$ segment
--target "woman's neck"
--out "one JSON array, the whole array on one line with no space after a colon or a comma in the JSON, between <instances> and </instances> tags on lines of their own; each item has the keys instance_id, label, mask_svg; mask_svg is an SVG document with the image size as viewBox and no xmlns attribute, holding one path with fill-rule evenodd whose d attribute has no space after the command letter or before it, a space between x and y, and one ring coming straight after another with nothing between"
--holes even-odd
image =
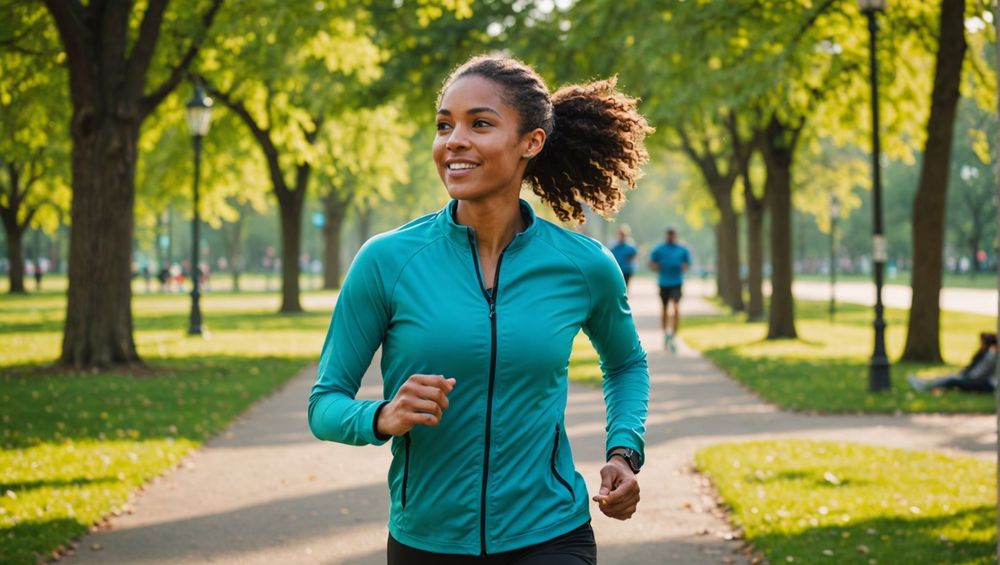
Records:
<instances>
[{"instance_id":1,"label":"woman's neck","mask_svg":"<svg viewBox=\"0 0 1000 565\"><path fill-rule=\"evenodd\" d=\"M471 227L475 230L479 251L481 255L497 256L512 241L516 234L524 230L525 226L521 212L519 199L510 200L506 199L502 201L493 201L485 202L460 200L457 207L456 216L457 223Z\"/></svg>"}]
</instances>

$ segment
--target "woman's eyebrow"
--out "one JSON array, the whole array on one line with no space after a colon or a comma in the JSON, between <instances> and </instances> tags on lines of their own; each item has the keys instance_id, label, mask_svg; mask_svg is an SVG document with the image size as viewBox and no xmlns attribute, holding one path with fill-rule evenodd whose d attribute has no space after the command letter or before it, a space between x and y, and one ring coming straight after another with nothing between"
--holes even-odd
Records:
<instances>
[{"instance_id":1,"label":"woman's eyebrow","mask_svg":"<svg viewBox=\"0 0 1000 565\"><path fill-rule=\"evenodd\" d=\"M488 107L476 107L468 110L466 114L489 113L493 114L498 117L502 117L499 112L492 108ZM437 110L437 114L451 116L452 114L450 110L444 108L440 108Z\"/></svg>"}]
</instances>

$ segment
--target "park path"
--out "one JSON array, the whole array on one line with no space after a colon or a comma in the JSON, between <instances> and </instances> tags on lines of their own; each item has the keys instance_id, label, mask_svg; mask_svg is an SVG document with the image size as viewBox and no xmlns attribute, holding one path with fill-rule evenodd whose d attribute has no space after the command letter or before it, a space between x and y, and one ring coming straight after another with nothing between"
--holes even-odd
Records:
<instances>
[{"instance_id":1,"label":"park path","mask_svg":"<svg viewBox=\"0 0 1000 565\"><path fill-rule=\"evenodd\" d=\"M993 289L955 288L941 288L939 302L941 310L996 316L998 311L998 291ZM837 301L872 306L875 301L875 287L873 282L841 281L836 284L835 297ZM797 299L826 301L830 300L830 283L815 281L794 281L793 292ZM895 284L888 284L883 287L883 302L886 307L908 310L911 304L912 289L909 285ZM770 293L769 285L765 285L765 292Z\"/></svg>"},{"instance_id":2,"label":"park path","mask_svg":"<svg viewBox=\"0 0 1000 565\"><path fill-rule=\"evenodd\" d=\"M346 446L316 441L306 427L306 398L316 372L311 366L255 406L176 469L159 478L136 496L129 512L110 520L108 528L81 538L76 553L62 561L71 564L179 564L202 563L243 564L304 563L359 565L384 564L387 504L385 476L390 460L388 448ZM698 448L721 441L795 437L853 441L908 448L963 452L986 458L995 457L995 425L993 416L813 416L780 411L759 401L683 343L675 355L663 351L658 326L658 303L652 281L639 279L631 292L640 337L648 351L652 386L645 466L641 475L642 502L635 518L626 522L611 521L595 511L594 524L602 565L682 563L747 563L725 522L718 517L699 477L691 469L693 455ZM570 389L566 423L579 469L594 491L603 457L604 409L600 389L574 385ZM683 301L687 315L711 312L711 304L693 295ZM381 390L376 370L370 372L358 397L378 397Z\"/></svg>"}]
</instances>

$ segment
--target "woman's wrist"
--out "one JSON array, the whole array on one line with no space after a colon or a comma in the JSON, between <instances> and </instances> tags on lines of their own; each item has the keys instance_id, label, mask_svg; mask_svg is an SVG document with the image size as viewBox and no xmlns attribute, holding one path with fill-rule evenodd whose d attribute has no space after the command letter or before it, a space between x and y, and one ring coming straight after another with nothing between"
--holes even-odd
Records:
<instances>
[{"instance_id":1,"label":"woman's wrist","mask_svg":"<svg viewBox=\"0 0 1000 565\"><path fill-rule=\"evenodd\" d=\"M373 422L374 433L375 437L381 441L385 441L391 438L393 434L384 432L383 420L384 410L389 403L390 402L382 402L376 410L374 415Z\"/></svg>"}]
</instances>

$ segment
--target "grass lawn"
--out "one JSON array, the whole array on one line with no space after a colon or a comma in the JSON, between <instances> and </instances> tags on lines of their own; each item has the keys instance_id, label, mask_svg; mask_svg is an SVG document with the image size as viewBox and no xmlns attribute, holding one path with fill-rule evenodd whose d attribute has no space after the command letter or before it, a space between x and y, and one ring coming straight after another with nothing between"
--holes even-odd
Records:
<instances>
[{"instance_id":1,"label":"grass lawn","mask_svg":"<svg viewBox=\"0 0 1000 565\"><path fill-rule=\"evenodd\" d=\"M334 300L333 293L307 294L303 301L309 314L275 315L280 301L276 294L210 294L203 296L202 309L210 339L186 337L190 299L185 295L135 295L133 302L136 343L142 357L154 370L133 375L114 372L71 374L46 369L59 352L65 301L60 293L0 297L0 413L3 423L0 444L0 562L16 564L36 562L35 554L48 556L63 543L82 534L109 512L121 511L137 487L176 464L184 455L221 430L237 415L317 358Z\"/></svg>"},{"instance_id":2,"label":"grass lawn","mask_svg":"<svg viewBox=\"0 0 1000 565\"><path fill-rule=\"evenodd\" d=\"M731 520L743 530L744 537L762 553L769 563L894 564L907 565L917 563L981 564L996 563L996 465L994 461L841 443L789 440L712 445L696 453L697 469L709 476L726 505L731 509Z\"/></svg>"},{"instance_id":3,"label":"grass lawn","mask_svg":"<svg viewBox=\"0 0 1000 565\"><path fill-rule=\"evenodd\" d=\"M573 344L573 349L569 364L568 376L571 381L583 384L600 386L604 377L599 364L599 356L587 336L581 332L576 337Z\"/></svg>"},{"instance_id":4,"label":"grass lawn","mask_svg":"<svg viewBox=\"0 0 1000 565\"><path fill-rule=\"evenodd\" d=\"M796 316L799 339L766 341L767 322L747 323L739 314L685 318L681 334L688 344L704 353L712 362L768 401L786 409L825 412L989 413L996 411L993 395L952 392L935 394L913 392L905 381L909 372L926 377L952 372L967 362L978 345L978 332L996 330L996 318L964 313L942 312L942 347L948 366L895 362L904 346L907 318L904 310L887 309L887 347L890 354L892 389L875 395L867 392L868 366L873 342L872 311L869 307L840 304L834 323L829 320L826 302L796 301Z\"/></svg>"}]
</instances>

